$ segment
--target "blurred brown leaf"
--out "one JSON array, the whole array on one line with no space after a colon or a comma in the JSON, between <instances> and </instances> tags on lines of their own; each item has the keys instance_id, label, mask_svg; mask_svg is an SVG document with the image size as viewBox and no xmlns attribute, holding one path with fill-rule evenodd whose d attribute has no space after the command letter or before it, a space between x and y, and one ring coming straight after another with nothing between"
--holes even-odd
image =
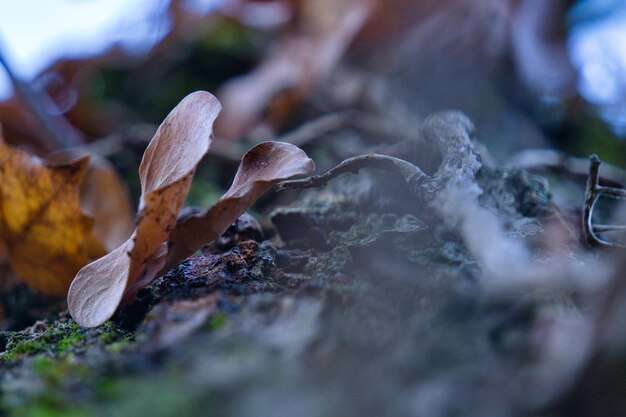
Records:
<instances>
[{"instance_id":1,"label":"blurred brown leaf","mask_svg":"<svg viewBox=\"0 0 626 417\"><path fill-rule=\"evenodd\" d=\"M0 135L0 239L6 250L11 267L17 275L31 286L47 294L64 295L75 273L90 260L103 254L104 250L93 234L93 221L80 210L79 191L80 183L87 168L89 158L82 158L71 163L55 166L16 148L8 146Z\"/></svg>"},{"instance_id":2,"label":"blurred brown leaf","mask_svg":"<svg viewBox=\"0 0 626 417\"><path fill-rule=\"evenodd\" d=\"M303 99L316 84L319 79L325 77L335 66L372 11L372 2L368 0L353 0L331 1L308 0L303 3L300 23L294 32L288 32L257 68L249 74L235 79L227 83L222 89L219 96L224 106L224 112L216 128L218 136L228 139L239 138L257 124L268 107L278 108L281 114L268 115L275 122L282 122L295 103ZM287 102L289 106L281 105Z\"/></svg>"}]
</instances>

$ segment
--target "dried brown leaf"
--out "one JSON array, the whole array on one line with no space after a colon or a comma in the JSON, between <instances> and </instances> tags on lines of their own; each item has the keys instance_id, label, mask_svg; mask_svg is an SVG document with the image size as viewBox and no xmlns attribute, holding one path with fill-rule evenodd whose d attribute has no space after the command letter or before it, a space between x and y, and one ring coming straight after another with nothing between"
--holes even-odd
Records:
<instances>
[{"instance_id":1,"label":"dried brown leaf","mask_svg":"<svg viewBox=\"0 0 626 417\"><path fill-rule=\"evenodd\" d=\"M73 277L79 269L92 259L102 255L105 251L92 233L93 220L88 217L80 210L79 195L79 187L90 158L82 158L70 163L59 165L54 165L33 156L21 150L7 145L0 135L0 238L13 271L30 286L44 293L64 296Z\"/></svg>"},{"instance_id":2,"label":"dried brown leaf","mask_svg":"<svg viewBox=\"0 0 626 417\"><path fill-rule=\"evenodd\" d=\"M166 269L176 264L191 255L205 244L216 239L263 194L275 184L292 177L311 174L314 169L314 162L307 157L306 153L294 145L286 143L269 141L259 144L248 151L244 156L231 186L227 192L211 207L204 212L189 217L175 227L170 236L169 243L169 250Z\"/></svg>"},{"instance_id":3,"label":"dried brown leaf","mask_svg":"<svg viewBox=\"0 0 626 417\"><path fill-rule=\"evenodd\" d=\"M71 314L79 324L89 327L97 326L107 320L115 311L127 286L140 278L159 251L176 222L179 211L188 192L196 166L208 150L212 139L213 125L221 107L216 98L207 92L196 92L185 97L167 117L160 126L145 152L140 168L142 194L135 232L129 239L114 251L81 269L72 283L68 296L68 304Z\"/></svg>"},{"instance_id":4,"label":"dried brown leaf","mask_svg":"<svg viewBox=\"0 0 626 417\"><path fill-rule=\"evenodd\" d=\"M196 165L209 148L213 122L219 110L219 103L210 95L192 96L183 101L165 120L146 151L140 169L143 193L136 229L131 238L110 254L88 265L81 270L72 284L68 298L69 311L80 325L91 327L101 324L114 313L122 299L131 299L140 288L150 283L159 272L192 254L204 244L216 239L257 199L276 183L295 176L311 174L315 166L301 149L291 144L276 142L265 142L254 147L244 156L232 185L228 191L217 203L202 214L190 217L176 226L177 216L188 190ZM164 243L169 237L169 245Z\"/></svg>"}]
</instances>

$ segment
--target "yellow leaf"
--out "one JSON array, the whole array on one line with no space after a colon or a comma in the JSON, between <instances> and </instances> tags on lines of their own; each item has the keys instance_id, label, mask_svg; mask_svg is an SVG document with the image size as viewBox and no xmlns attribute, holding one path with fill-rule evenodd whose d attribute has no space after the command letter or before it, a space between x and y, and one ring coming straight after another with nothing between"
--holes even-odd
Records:
<instances>
[{"instance_id":1,"label":"yellow leaf","mask_svg":"<svg viewBox=\"0 0 626 417\"><path fill-rule=\"evenodd\" d=\"M101 243L106 252L110 252L127 240L133 231L134 213L129 192L123 179L117 172L112 164L104 158L96 155L90 155L89 163L82 179L79 192L80 206L85 215L93 219L93 238ZM58 165L67 164L89 154L79 149L70 149L56 152L47 156L47 161Z\"/></svg>"},{"instance_id":2,"label":"yellow leaf","mask_svg":"<svg viewBox=\"0 0 626 417\"><path fill-rule=\"evenodd\" d=\"M6 250L11 267L19 277L32 287L47 294L58 295L65 294L76 272L95 257L101 256L105 251L92 234L93 221L80 211L79 193L80 183L89 161L88 157L63 165L52 165L19 149L7 145L0 134L0 239Z\"/></svg>"}]
</instances>

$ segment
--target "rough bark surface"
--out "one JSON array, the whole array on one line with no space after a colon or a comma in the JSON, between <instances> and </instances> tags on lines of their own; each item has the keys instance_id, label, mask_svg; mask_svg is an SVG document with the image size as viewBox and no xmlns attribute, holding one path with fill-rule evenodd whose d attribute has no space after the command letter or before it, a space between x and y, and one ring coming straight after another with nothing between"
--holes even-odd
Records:
<instances>
[{"instance_id":1,"label":"rough bark surface","mask_svg":"<svg viewBox=\"0 0 626 417\"><path fill-rule=\"evenodd\" d=\"M475 205L499 221L506 238L531 241L556 212L543 179L522 172L485 167L471 142L472 123L460 113L448 112L426 119L421 135L439 146L443 162L435 173L419 180L420 192L393 174L369 172L334 179L327 188L308 190L293 204L273 210L267 241L256 222L238 220L222 238L162 276L102 327L86 330L73 323L65 312L50 314L48 319L22 330L0 332L2 406L9 415L35 415L40 408L59 416L107 415L330 416L541 416L546 405L536 352L537 336L533 330L541 311L546 307L575 311L570 298L561 294L492 292L485 276L485 266L468 239L440 206L440 193L468 186ZM15 328L26 321L27 308L12 305ZM28 303L34 299L31 293L21 289Z\"/></svg>"}]
</instances>

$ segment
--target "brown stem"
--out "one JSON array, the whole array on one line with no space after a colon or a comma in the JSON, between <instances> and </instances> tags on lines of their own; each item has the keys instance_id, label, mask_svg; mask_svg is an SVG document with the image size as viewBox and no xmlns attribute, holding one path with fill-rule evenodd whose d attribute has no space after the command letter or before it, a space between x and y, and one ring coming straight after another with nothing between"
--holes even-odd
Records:
<instances>
[{"instance_id":1,"label":"brown stem","mask_svg":"<svg viewBox=\"0 0 626 417\"><path fill-rule=\"evenodd\" d=\"M45 108L56 108L56 103L43 91L39 91L32 88L31 85L25 82L13 71L4 55L0 46L0 65L4 67L11 80L16 92L22 99L31 112L39 122L46 135L46 139L43 143L47 151L53 151L61 149L79 146L83 144L83 140L79 134L61 114L55 115L48 112Z\"/></svg>"},{"instance_id":2,"label":"brown stem","mask_svg":"<svg viewBox=\"0 0 626 417\"><path fill-rule=\"evenodd\" d=\"M401 159L385 155L375 154L368 154L354 157L345 160L324 174L309 177L302 179L285 181L278 184L277 190L281 191L286 189L324 187L331 180L342 174L350 172L356 174L360 170L364 168L372 168L400 174L415 193L419 193L422 182L427 178L427 175L421 171L418 167L408 162Z\"/></svg>"},{"instance_id":3,"label":"brown stem","mask_svg":"<svg viewBox=\"0 0 626 417\"><path fill-rule=\"evenodd\" d=\"M357 173L361 168L374 168L400 174L411 188L413 192L425 200L430 200L441 189L447 186L450 181L459 180L467 180L474 181L475 174L481 166L480 156L476 152L470 138L474 128L470 120L462 112L452 111L446 111L429 116L424 122L421 128L420 133L424 140L438 147L443 156L442 162L434 175L428 176L418 167L404 160L386 155L372 153L358 156L345 160L325 174L298 180L287 181L279 184L278 190L293 188L303 188L320 187L326 185L328 181L344 173L349 172Z\"/></svg>"}]
</instances>

